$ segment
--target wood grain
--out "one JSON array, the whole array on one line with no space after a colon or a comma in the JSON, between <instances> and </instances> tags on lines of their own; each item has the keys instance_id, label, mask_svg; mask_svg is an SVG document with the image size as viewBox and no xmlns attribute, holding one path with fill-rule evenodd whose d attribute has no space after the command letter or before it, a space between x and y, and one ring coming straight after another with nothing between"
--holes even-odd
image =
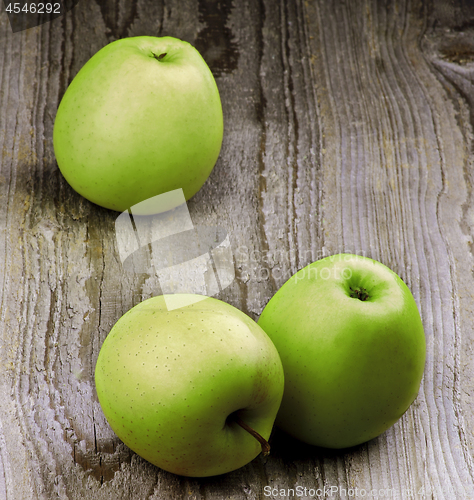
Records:
<instances>
[{"instance_id":1,"label":"wood grain","mask_svg":"<svg viewBox=\"0 0 474 500\"><path fill-rule=\"evenodd\" d=\"M469 0L319 1L287 0L210 1L82 0L69 14L40 27L12 34L4 11L0 16L0 442L0 499L263 499L265 485L275 489L339 487L330 498L344 498L343 488L378 492L375 498L474 498L474 330L474 262L473 135L474 113L474 8ZM91 204L72 191L58 171L51 143L56 106L74 75L99 48L119 37L145 35L173 35L197 45L216 76L224 108L225 136L220 158L207 183L188 204L194 224L226 228L234 251L236 280L218 296L256 319L271 296L296 270L325 255L349 251L378 259L398 273L409 285L420 308L427 339L427 362L420 395L400 421L379 438L350 450L336 452L303 446L276 430L272 438L272 454L228 475L205 479L180 478L142 461L116 438L102 414L94 389L94 367L100 347L113 324L131 306L161 290L154 274L124 272L118 257L114 225L117 214ZM278 492L269 498L286 498Z\"/></svg>"}]
</instances>

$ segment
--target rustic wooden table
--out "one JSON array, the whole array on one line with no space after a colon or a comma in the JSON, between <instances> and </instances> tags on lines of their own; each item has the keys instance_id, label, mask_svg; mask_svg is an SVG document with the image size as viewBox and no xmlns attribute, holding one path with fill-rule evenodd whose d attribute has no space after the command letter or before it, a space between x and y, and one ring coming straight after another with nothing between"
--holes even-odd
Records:
<instances>
[{"instance_id":1,"label":"rustic wooden table","mask_svg":"<svg viewBox=\"0 0 474 500\"><path fill-rule=\"evenodd\" d=\"M81 0L71 12L44 25L13 34L3 6L0 18L0 338L0 499L237 499L293 498L290 488L307 488L306 498L474 498L474 254L474 3L469 0L318 0L103 0ZM89 203L70 189L57 168L52 143L53 122L60 98L79 69L99 48L120 37L143 35L173 35L195 44L211 67L220 90L225 118L225 136L220 158L207 183L188 204L193 223L226 228L235 256L235 281L217 296L257 319L270 297L292 273L324 255L350 251L378 259L398 273L411 288L420 310L427 338L427 360L420 395L401 420L379 438L350 450L328 451L303 445L276 431L272 439L272 453L231 474L206 479L182 478L160 470L135 455L116 438L104 418L95 394L94 367L101 345L115 321L136 303L157 293L154 276L123 274L117 252L114 225L117 214Z\"/></svg>"}]
</instances>

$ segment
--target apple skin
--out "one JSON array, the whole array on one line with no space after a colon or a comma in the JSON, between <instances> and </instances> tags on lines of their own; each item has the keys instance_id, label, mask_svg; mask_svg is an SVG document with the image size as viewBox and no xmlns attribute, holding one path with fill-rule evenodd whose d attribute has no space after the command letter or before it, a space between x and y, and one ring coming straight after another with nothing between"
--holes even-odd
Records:
<instances>
[{"instance_id":1,"label":"apple skin","mask_svg":"<svg viewBox=\"0 0 474 500\"><path fill-rule=\"evenodd\" d=\"M210 175L219 155L223 137L223 116L219 92L211 71L199 53L191 44L172 37L139 36L117 40L100 49L79 71L67 89L60 103L55 120L53 135L54 150L60 171L73 189L92 202L104 207L122 212L138 203L165 192L182 188L187 201L199 190ZM143 214L153 213L153 208L144 210Z\"/></svg>"},{"instance_id":2,"label":"apple skin","mask_svg":"<svg viewBox=\"0 0 474 500\"><path fill-rule=\"evenodd\" d=\"M277 347L284 367L285 379L284 397L275 424L294 437L309 444L330 448L345 448L363 443L381 434L395 423L405 412L417 396L424 370L426 349L424 331L416 303L409 289L393 271L376 260L349 254L340 254L319 260L302 269L286 282L267 304L258 321ZM368 295L367 301L351 297L351 289L364 288Z\"/></svg>"},{"instance_id":3,"label":"apple skin","mask_svg":"<svg viewBox=\"0 0 474 500\"><path fill-rule=\"evenodd\" d=\"M122 441L143 458L163 469L179 475L197 477L212 476L232 471L249 463L261 452L261 444L231 418L236 414L268 441L283 394L284 380L282 365L276 348L262 329L249 317L234 307L216 299L208 298L169 312L161 295L139 303L118 320L105 340L98 356L95 373L96 388L100 404L111 427Z\"/></svg>"}]
</instances>

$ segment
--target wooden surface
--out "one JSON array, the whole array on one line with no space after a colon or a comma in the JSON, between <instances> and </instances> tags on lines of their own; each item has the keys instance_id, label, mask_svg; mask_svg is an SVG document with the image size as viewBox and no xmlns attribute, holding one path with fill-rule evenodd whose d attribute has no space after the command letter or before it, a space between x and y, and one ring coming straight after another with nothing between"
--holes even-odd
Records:
<instances>
[{"instance_id":1,"label":"wooden surface","mask_svg":"<svg viewBox=\"0 0 474 500\"><path fill-rule=\"evenodd\" d=\"M286 488L336 488L328 498L359 497L389 498L474 499L474 240L474 135L474 4L468 0L327 1L293 0L161 0L81 0L72 12L40 27L12 34L3 6L0 21L0 499L236 499L290 498ZM372 257L391 267L408 283L420 308L427 339L427 363L419 397L400 421L379 438L350 450L335 452L304 446L276 431L272 439L272 454L224 476L202 480L176 477L147 463L121 444L106 423L95 394L93 375L99 349L114 322L135 303L159 292L154 275L123 273L117 254L114 223L118 214L91 204L72 191L57 169L52 144L53 121L60 98L77 71L100 48L119 37L143 35L172 35L196 44L216 76L225 116L225 136L220 158L207 183L188 204L194 224L225 227L231 238L237 279L218 296L256 319L271 296L293 272L322 256L347 251ZM265 496L264 486L286 490Z\"/></svg>"}]
</instances>

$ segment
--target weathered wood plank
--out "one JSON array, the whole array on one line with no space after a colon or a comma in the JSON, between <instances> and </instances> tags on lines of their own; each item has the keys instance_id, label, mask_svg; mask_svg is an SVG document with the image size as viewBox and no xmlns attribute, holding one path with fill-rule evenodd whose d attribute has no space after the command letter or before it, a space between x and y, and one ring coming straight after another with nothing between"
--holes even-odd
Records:
<instances>
[{"instance_id":1,"label":"weathered wood plank","mask_svg":"<svg viewBox=\"0 0 474 500\"><path fill-rule=\"evenodd\" d=\"M328 7L314 10L332 29L323 30L321 51L325 56L326 78L321 101L327 106L322 113L326 135L331 137L323 160L324 215L328 245L331 253L342 248L366 254L385 262L406 280L420 304L427 335L428 355L423 389L416 404L393 430L378 440L384 457L398 473L399 488L407 487L414 492L422 489L429 498L472 497L472 462L470 448L463 431L462 408L457 400L462 346L457 284L459 275L472 268L471 256L466 247L466 233L462 230L460 213L466 197L464 171L468 164L469 144L465 142L466 128L460 129L445 88L440 84L435 70L419 46L429 22L428 10L415 5L394 5L378 3L377 7L361 8L354 5L337 13ZM367 481L371 459L359 462L356 484ZM469 343L469 328L464 327L464 340ZM380 476L375 475L374 485L383 485ZM385 439L391 439L385 447L380 443Z\"/></svg>"},{"instance_id":2,"label":"weathered wood plank","mask_svg":"<svg viewBox=\"0 0 474 500\"><path fill-rule=\"evenodd\" d=\"M467 2L404 0L383 3L376 0L304 2L300 0L245 2L110 0L98 3L82 1L67 16L38 28L12 35L5 12L0 15L0 262L0 499L61 498L126 499L136 498L263 499L265 485L276 489L338 487L332 498L344 498L341 488L383 491L397 498L446 498L474 498L474 430L473 309L473 224L474 8ZM156 276L123 272L117 254L114 229L116 214L88 203L70 189L58 171L52 146L52 131L57 105L69 82L93 53L115 38L144 34L177 36L197 45L214 71L221 94L225 119L225 136L221 156L207 184L188 204L194 224L222 226L229 233L235 258L236 280L218 296L256 319L271 296L292 273L321 256L346 251L368 255L389 265L409 284L420 307L427 336L428 355L423 386L417 401L394 427L375 440L348 451L336 452L307 447L275 431L272 454L226 476L198 480L177 477L151 466L122 445L107 425L95 395L93 372L99 349L113 323L136 302L160 292Z\"/></svg>"}]
</instances>

